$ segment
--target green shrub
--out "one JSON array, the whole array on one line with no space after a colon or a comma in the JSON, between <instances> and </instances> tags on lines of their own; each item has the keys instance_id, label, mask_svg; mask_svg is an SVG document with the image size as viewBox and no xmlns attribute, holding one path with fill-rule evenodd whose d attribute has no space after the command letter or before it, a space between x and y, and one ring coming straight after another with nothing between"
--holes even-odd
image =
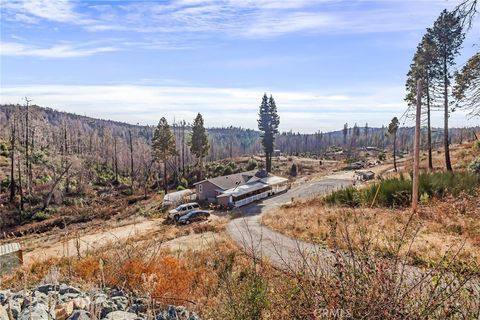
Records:
<instances>
[{"instance_id":1,"label":"green shrub","mask_svg":"<svg viewBox=\"0 0 480 320\"><path fill-rule=\"evenodd\" d=\"M473 149L480 150L480 140L476 140L474 143L473 147L475 148Z\"/></svg>"},{"instance_id":2,"label":"green shrub","mask_svg":"<svg viewBox=\"0 0 480 320\"><path fill-rule=\"evenodd\" d=\"M9 156L9 151L7 145L3 143L1 143L0 146L0 156L7 157Z\"/></svg>"},{"instance_id":3,"label":"green shrub","mask_svg":"<svg viewBox=\"0 0 480 320\"><path fill-rule=\"evenodd\" d=\"M350 187L336 191L326 197L325 201L330 204L343 205L352 207L369 206L373 203L383 207L402 207L410 205L411 197L412 183L411 178L402 175L398 178L382 180L379 183L360 190ZM429 200L434 197L438 198L442 198L450 194L456 196L463 193L473 194L480 184L480 176L471 172L444 172L440 173L424 173L420 175L419 188L419 193L423 199L422 203Z\"/></svg>"},{"instance_id":4,"label":"green shrub","mask_svg":"<svg viewBox=\"0 0 480 320\"><path fill-rule=\"evenodd\" d=\"M480 174L480 157L476 159L475 159L470 163L469 168L472 171L478 174Z\"/></svg>"},{"instance_id":5,"label":"green shrub","mask_svg":"<svg viewBox=\"0 0 480 320\"><path fill-rule=\"evenodd\" d=\"M233 170L231 166L227 166L224 168L223 175L228 175L233 174Z\"/></svg>"},{"instance_id":6,"label":"green shrub","mask_svg":"<svg viewBox=\"0 0 480 320\"><path fill-rule=\"evenodd\" d=\"M250 158L247 164L246 169L247 171L254 170L257 166L257 161L255 159L251 158Z\"/></svg>"},{"instance_id":7,"label":"green shrub","mask_svg":"<svg viewBox=\"0 0 480 320\"><path fill-rule=\"evenodd\" d=\"M290 170L290 176L295 177L297 176L298 172L298 167L296 163L293 163Z\"/></svg>"},{"instance_id":8,"label":"green shrub","mask_svg":"<svg viewBox=\"0 0 480 320\"><path fill-rule=\"evenodd\" d=\"M383 151L382 153L379 153L378 158L380 161L385 161L386 159L386 155Z\"/></svg>"},{"instance_id":9,"label":"green shrub","mask_svg":"<svg viewBox=\"0 0 480 320\"><path fill-rule=\"evenodd\" d=\"M43 211L37 211L32 217L32 219L37 221L41 221L45 220L49 218L49 214L47 212Z\"/></svg>"},{"instance_id":10,"label":"green shrub","mask_svg":"<svg viewBox=\"0 0 480 320\"><path fill-rule=\"evenodd\" d=\"M187 189L189 184L187 179L184 177L183 177L179 180L178 185L179 183L179 187L183 187L184 188L180 190L182 190Z\"/></svg>"}]
</instances>

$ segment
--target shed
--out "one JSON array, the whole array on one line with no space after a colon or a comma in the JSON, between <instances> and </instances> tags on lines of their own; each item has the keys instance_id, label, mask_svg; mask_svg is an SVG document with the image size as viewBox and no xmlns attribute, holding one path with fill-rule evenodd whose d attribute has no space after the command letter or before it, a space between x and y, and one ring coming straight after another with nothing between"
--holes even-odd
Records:
<instances>
[{"instance_id":1,"label":"shed","mask_svg":"<svg viewBox=\"0 0 480 320\"><path fill-rule=\"evenodd\" d=\"M359 179L360 180L364 181L373 180L375 177L375 173L371 171L357 171L356 174L358 175Z\"/></svg>"},{"instance_id":2,"label":"shed","mask_svg":"<svg viewBox=\"0 0 480 320\"><path fill-rule=\"evenodd\" d=\"M196 196L195 192L189 189L185 189L185 190L178 191L166 194L163 200L162 207L167 207L172 206L183 203L188 202L195 200Z\"/></svg>"},{"instance_id":3,"label":"shed","mask_svg":"<svg viewBox=\"0 0 480 320\"><path fill-rule=\"evenodd\" d=\"M15 268L23 264L23 253L21 247L19 243L8 243L6 244L0 245L0 275L11 272Z\"/></svg>"}]
</instances>

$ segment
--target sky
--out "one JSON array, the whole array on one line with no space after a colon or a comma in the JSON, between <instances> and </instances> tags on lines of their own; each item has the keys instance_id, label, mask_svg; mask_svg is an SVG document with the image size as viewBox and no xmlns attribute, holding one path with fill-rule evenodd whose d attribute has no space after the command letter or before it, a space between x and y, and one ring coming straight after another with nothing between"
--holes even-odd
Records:
<instances>
[{"instance_id":1,"label":"sky","mask_svg":"<svg viewBox=\"0 0 480 320\"><path fill-rule=\"evenodd\" d=\"M0 103L25 103L22 99L26 96L38 105L83 115L132 123L155 125L163 115L170 122L182 120L192 122L198 111L202 114L208 127L237 126L256 129L259 105L264 92L275 98L280 117L280 131L309 132L340 130L344 124L377 127L388 124L393 116L401 117L406 108L404 82L417 44L444 8L453 9L459 0L168 0L148 1L0 0ZM457 63L459 69L478 48L480 30L478 22L468 34ZM480 119L468 119L463 112L455 112L450 119L452 126L479 125ZM441 126L443 122L441 112L433 114L433 126Z\"/></svg>"}]
</instances>

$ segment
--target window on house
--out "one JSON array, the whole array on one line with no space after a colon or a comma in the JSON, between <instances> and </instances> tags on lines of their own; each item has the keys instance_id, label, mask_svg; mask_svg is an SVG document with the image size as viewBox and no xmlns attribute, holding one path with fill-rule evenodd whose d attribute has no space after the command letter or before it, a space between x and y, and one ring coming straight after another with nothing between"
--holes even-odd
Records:
<instances>
[{"instance_id":1,"label":"window on house","mask_svg":"<svg viewBox=\"0 0 480 320\"><path fill-rule=\"evenodd\" d=\"M203 191L203 186L200 184L199 183L198 188L199 192L202 193Z\"/></svg>"}]
</instances>

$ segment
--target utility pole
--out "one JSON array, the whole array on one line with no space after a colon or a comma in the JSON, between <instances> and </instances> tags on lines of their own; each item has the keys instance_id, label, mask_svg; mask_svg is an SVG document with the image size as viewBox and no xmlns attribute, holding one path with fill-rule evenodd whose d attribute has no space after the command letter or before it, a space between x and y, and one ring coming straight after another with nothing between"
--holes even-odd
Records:
<instances>
[{"instance_id":1,"label":"utility pole","mask_svg":"<svg viewBox=\"0 0 480 320\"><path fill-rule=\"evenodd\" d=\"M421 120L421 108L422 84L421 80L417 80L417 85L416 111L415 141L414 139L414 153L413 176L412 204L412 209L414 213L417 212L419 193L419 173L420 151L420 142Z\"/></svg>"}]
</instances>

